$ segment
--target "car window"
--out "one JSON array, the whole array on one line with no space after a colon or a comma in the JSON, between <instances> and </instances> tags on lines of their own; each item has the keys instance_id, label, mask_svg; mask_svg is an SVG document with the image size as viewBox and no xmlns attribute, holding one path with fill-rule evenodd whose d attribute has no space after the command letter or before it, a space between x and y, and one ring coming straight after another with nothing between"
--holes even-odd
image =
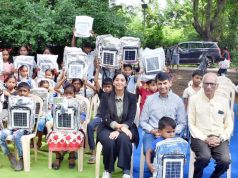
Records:
<instances>
[{"instance_id":1,"label":"car window","mask_svg":"<svg viewBox=\"0 0 238 178\"><path fill-rule=\"evenodd\" d=\"M207 48L218 48L217 44L215 43L204 43L204 47Z\"/></svg>"},{"instance_id":2,"label":"car window","mask_svg":"<svg viewBox=\"0 0 238 178\"><path fill-rule=\"evenodd\" d=\"M188 49L188 43L181 43L183 44L179 44L179 48L184 49Z\"/></svg>"},{"instance_id":3,"label":"car window","mask_svg":"<svg viewBox=\"0 0 238 178\"><path fill-rule=\"evenodd\" d=\"M201 43L190 43L190 48L203 48L203 44Z\"/></svg>"}]
</instances>

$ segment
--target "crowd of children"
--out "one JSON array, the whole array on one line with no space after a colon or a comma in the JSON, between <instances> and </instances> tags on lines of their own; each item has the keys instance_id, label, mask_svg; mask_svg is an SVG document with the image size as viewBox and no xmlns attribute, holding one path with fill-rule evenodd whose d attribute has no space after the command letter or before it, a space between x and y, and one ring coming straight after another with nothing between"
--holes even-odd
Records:
<instances>
[{"instance_id":1,"label":"crowd of children","mask_svg":"<svg viewBox=\"0 0 238 178\"><path fill-rule=\"evenodd\" d=\"M88 55L89 62L91 67L86 78L68 80L65 69L63 67L59 75L54 68L45 70L45 78L41 80L36 77L39 70L35 62L32 76L29 75L29 68L25 65L20 66L18 69L14 68L10 60L10 52L4 49L2 52L3 60L3 71L0 76L0 80L4 83L4 88L2 100L2 110L0 116L0 145L4 154L8 156L10 163L14 170L18 171L23 170L22 146L20 140L22 136L31 132L31 130L27 130L21 129L13 130L5 128L7 120L9 107L8 104L8 99L10 95L15 95L27 97L30 97L30 90L37 88L44 88L50 93L48 101L49 101L49 110L38 122L37 134L38 138L37 146L39 150L42 145L42 137L44 133L48 134L47 141L50 150L55 151L56 155L56 159L52 166L55 170L59 169L64 155L64 151L69 151L69 168L75 168L75 152L83 143L81 132L59 132L56 130L52 131L53 122L52 109L53 98L62 95L72 106L76 101L74 99L77 94L85 97L90 98L97 94L100 100L103 93L110 93L113 89L113 81L110 75L105 75L97 60L92 57L93 53L91 45L85 45L84 50ZM122 62L121 70L127 78L127 91L131 93L138 94L140 98L140 113L143 109L143 106L148 96L158 92L157 83L155 79L147 80L142 81L141 74L134 74L133 65ZM150 171L155 172L152 162L153 155L156 143L164 139L175 137L175 130L176 124L174 120L168 117L162 117L158 124L158 137L153 143L151 149L147 150L146 155L146 162ZM87 163L94 164L96 159L94 131L102 121L100 117L99 108L96 116L87 124L87 133L89 148L90 146L91 156ZM200 91L203 74L198 69L192 73L192 80L189 86L184 90L183 97L185 108L187 109L190 97ZM20 160L18 162L15 156L9 151L6 140L8 135L12 135L17 148ZM29 51L28 46L24 45L19 48L19 55L29 55ZM42 54L52 54L50 48L46 48ZM83 121L84 117L82 113L78 113L78 117ZM76 102L76 108L80 106ZM102 84L100 84L100 79L102 79Z\"/></svg>"}]
</instances>

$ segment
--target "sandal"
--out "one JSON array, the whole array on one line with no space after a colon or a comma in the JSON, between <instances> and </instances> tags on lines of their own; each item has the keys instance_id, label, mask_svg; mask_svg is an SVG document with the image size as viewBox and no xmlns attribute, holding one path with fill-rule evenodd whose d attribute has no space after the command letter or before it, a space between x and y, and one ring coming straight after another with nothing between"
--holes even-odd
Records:
<instances>
[{"instance_id":1,"label":"sandal","mask_svg":"<svg viewBox=\"0 0 238 178\"><path fill-rule=\"evenodd\" d=\"M60 155L60 157L56 157L56 159L54 163L52 163L52 168L55 170L59 170L59 169L61 165L62 160L64 159L63 155Z\"/></svg>"},{"instance_id":2,"label":"sandal","mask_svg":"<svg viewBox=\"0 0 238 178\"><path fill-rule=\"evenodd\" d=\"M88 161L87 163L90 164L95 164L96 162L96 160L95 155L92 155Z\"/></svg>"},{"instance_id":3,"label":"sandal","mask_svg":"<svg viewBox=\"0 0 238 178\"><path fill-rule=\"evenodd\" d=\"M75 158L75 153L70 153L69 156L68 161L69 159L69 166L68 164L69 168L70 169L74 169L75 167L75 160L76 156Z\"/></svg>"}]
</instances>

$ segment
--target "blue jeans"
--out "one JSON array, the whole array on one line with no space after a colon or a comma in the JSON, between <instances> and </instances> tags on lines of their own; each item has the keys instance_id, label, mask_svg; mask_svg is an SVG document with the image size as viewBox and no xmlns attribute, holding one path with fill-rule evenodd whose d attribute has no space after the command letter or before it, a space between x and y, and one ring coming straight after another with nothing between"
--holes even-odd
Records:
<instances>
[{"instance_id":1,"label":"blue jeans","mask_svg":"<svg viewBox=\"0 0 238 178\"><path fill-rule=\"evenodd\" d=\"M143 138L143 153L145 154L148 149L151 148L152 143L156 138L153 134L145 132Z\"/></svg>"},{"instance_id":2,"label":"blue jeans","mask_svg":"<svg viewBox=\"0 0 238 178\"><path fill-rule=\"evenodd\" d=\"M15 144L17 148L19 156L19 158L22 158L23 156L22 145L21 141L21 137L26 134L27 131L22 129L17 130L15 131L7 129L5 129L0 131L0 145L2 150L5 155L9 155L10 153L10 151L8 147L6 142L6 138L10 135L12 136L12 140Z\"/></svg>"},{"instance_id":3,"label":"blue jeans","mask_svg":"<svg viewBox=\"0 0 238 178\"><path fill-rule=\"evenodd\" d=\"M102 119L100 117L96 117L91 121L90 122L87 126L87 131L88 141L90 149L90 150L94 150L95 148L94 133L95 128L100 124Z\"/></svg>"},{"instance_id":4,"label":"blue jeans","mask_svg":"<svg viewBox=\"0 0 238 178\"><path fill-rule=\"evenodd\" d=\"M41 118L40 120L39 118L37 131L42 132L43 132L46 125L46 119L45 118Z\"/></svg>"}]
</instances>

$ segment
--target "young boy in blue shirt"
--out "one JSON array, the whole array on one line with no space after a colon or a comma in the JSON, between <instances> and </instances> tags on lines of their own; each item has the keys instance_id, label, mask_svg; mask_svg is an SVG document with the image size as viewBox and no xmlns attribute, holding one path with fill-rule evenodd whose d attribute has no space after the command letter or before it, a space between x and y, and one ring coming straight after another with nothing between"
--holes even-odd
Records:
<instances>
[{"instance_id":1,"label":"young boy in blue shirt","mask_svg":"<svg viewBox=\"0 0 238 178\"><path fill-rule=\"evenodd\" d=\"M158 131L159 135L157 139L152 142L152 144L151 148L148 149L146 153L146 162L149 169L152 174L155 170L155 169L152 162L154 162L151 160L153 160L156 147L156 144L161 141L168 138L172 138L175 137L175 131L176 123L172 118L163 116L159 121L158 126Z\"/></svg>"}]
</instances>

